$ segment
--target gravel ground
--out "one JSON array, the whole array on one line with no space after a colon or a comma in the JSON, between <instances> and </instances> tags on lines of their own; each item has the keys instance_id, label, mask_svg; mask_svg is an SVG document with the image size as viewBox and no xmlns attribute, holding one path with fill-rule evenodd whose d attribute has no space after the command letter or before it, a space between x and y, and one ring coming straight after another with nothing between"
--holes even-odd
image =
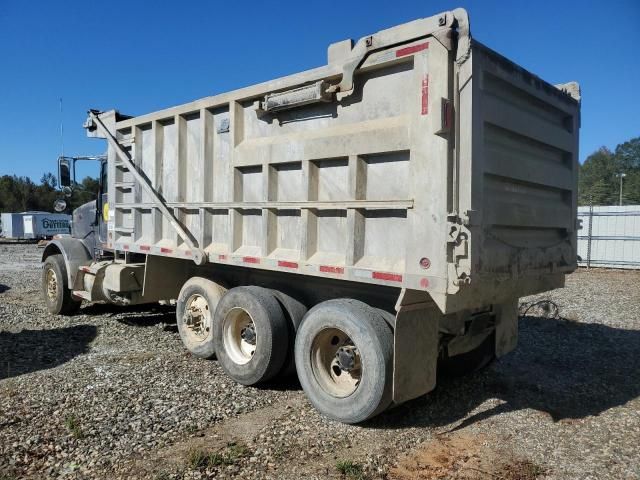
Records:
<instances>
[{"instance_id":1,"label":"gravel ground","mask_svg":"<svg viewBox=\"0 0 640 480\"><path fill-rule=\"evenodd\" d=\"M557 302L562 318L555 319L535 307L521 320L519 348L481 372L459 379L439 379L439 387L431 394L398 407L361 426L344 426L318 416L295 381L282 381L259 388L242 387L227 379L215 361L194 359L183 350L175 325L173 309L167 307L119 308L97 305L84 307L79 315L70 318L49 315L41 304L39 250L34 245L0 244L0 479L29 478L144 478L156 479L239 478L460 479L640 479L640 272L604 270L579 271L568 278L567 288L536 297Z\"/></svg>"}]
</instances>

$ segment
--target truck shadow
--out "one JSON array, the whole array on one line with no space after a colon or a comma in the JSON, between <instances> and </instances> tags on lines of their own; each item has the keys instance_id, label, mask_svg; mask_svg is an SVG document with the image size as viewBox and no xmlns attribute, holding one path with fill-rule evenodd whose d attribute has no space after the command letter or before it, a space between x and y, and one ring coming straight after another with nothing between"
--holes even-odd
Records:
<instances>
[{"instance_id":1,"label":"truck shadow","mask_svg":"<svg viewBox=\"0 0 640 480\"><path fill-rule=\"evenodd\" d=\"M570 421L600 414L611 408L622 405L640 396L640 331L620 329L603 325L536 317L527 317L520 320L520 336L518 348L483 371L456 379L438 379L439 386L434 392L393 409L367 422L366 426L373 428L394 428L424 426L434 427L451 425L456 430L503 413L532 408L546 414L554 421ZM500 399L500 405L470 415L469 413L489 399Z\"/></svg>"},{"instance_id":2,"label":"truck shadow","mask_svg":"<svg viewBox=\"0 0 640 480\"><path fill-rule=\"evenodd\" d=\"M80 325L70 327L41 330L24 330L16 333L6 332L0 332L0 380L55 367L65 363L79 355L85 353L89 350L89 345L97 335L97 327L89 325Z\"/></svg>"},{"instance_id":3,"label":"truck shadow","mask_svg":"<svg viewBox=\"0 0 640 480\"><path fill-rule=\"evenodd\" d=\"M0 285L0 293L3 293L9 290L10 290L11 287L7 285L1 284Z\"/></svg>"},{"instance_id":4,"label":"truck shadow","mask_svg":"<svg viewBox=\"0 0 640 480\"><path fill-rule=\"evenodd\" d=\"M83 308L81 312L82 314L94 316L99 315L107 316L114 319L119 322L132 327L152 327L158 325L163 325L165 331L177 332L175 312L175 306L168 306L156 304L151 305L147 304L129 306L125 307L109 304L92 304Z\"/></svg>"}]
</instances>

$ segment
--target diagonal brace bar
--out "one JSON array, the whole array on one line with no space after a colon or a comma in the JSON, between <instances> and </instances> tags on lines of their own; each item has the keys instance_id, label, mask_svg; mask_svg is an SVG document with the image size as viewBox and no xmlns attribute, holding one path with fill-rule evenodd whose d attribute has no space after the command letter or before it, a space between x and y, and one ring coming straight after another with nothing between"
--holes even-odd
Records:
<instances>
[{"instance_id":1,"label":"diagonal brace bar","mask_svg":"<svg viewBox=\"0 0 640 480\"><path fill-rule=\"evenodd\" d=\"M137 181L151 198L154 204L169 221L172 227L188 246L192 253L192 257L195 263L199 265L206 263L206 256L205 252L197 247L192 237L180 224L174 215L162 200L149 182L138 170L131 158L129 153L118 143L115 137L104 124L98 115L92 111L89 111L89 116L99 130L103 133L109 144L127 167Z\"/></svg>"}]
</instances>

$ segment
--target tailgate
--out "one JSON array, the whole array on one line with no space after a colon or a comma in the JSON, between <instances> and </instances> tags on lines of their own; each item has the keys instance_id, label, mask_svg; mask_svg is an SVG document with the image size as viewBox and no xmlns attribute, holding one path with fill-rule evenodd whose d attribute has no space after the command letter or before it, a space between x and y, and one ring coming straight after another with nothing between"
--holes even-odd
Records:
<instances>
[{"instance_id":1,"label":"tailgate","mask_svg":"<svg viewBox=\"0 0 640 480\"><path fill-rule=\"evenodd\" d=\"M471 141L472 165L460 166L460 211L466 211L473 239L469 269L476 273L506 274L511 277L572 271L576 266L576 204L578 157L579 103L576 84L570 84L574 89L576 98L535 76L496 53L476 42L473 46L471 64L473 82L468 85L472 90L470 126L473 133Z\"/></svg>"}]
</instances>

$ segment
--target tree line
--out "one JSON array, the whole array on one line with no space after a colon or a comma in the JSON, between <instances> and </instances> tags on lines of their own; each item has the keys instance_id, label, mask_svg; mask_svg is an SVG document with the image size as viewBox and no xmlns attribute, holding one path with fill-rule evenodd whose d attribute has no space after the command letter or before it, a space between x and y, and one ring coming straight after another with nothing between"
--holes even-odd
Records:
<instances>
[{"instance_id":1,"label":"tree line","mask_svg":"<svg viewBox=\"0 0 640 480\"><path fill-rule=\"evenodd\" d=\"M613 151L603 146L587 157L579 170L579 180L578 199L580 205L618 205L620 198L620 174L625 175L622 179L622 205L640 205L640 136L618 145ZM0 212L19 212L33 210L52 211L54 201L62 196L58 190L56 177L51 173L45 173L37 184L27 177L11 176L7 175L0 177ZM68 211L96 198L99 186L98 179L85 177L74 190L70 198L66 198Z\"/></svg>"},{"instance_id":2,"label":"tree line","mask_svg":"<svg viewBox=\"0 0 640 480\"><path fill-rule=\"evenodd\" d=\"M620 144L612 151L605 147L602 147L587 157L585 161L580 167L579 176L579 205L618 205L620 201L621 174L622 176L622 205L640 205L640 137L636 137L628 141Z\"/></svg>"},{"instance_id":3,"label":"tree line","mask_svg":"<svg viewBox=\"0 0 640 480\"><path fill-rule=\"evenodd\" d=\"M64 197L58 189L56 176L51 173L45 173L37 184L27 177L5 175L0 177L0 212L48 211L52 213L54 201L59 198L64 198L67 203L67 213L87 202L96 198L99 186L99 180L86 176L73 192L70 198Z\"/></svg>"}]
</instances>

